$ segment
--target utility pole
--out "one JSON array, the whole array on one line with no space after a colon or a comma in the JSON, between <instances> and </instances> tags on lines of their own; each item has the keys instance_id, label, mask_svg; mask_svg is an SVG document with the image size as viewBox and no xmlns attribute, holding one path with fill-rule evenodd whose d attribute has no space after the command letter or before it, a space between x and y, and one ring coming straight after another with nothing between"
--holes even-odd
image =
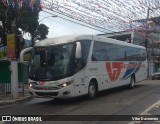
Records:
<instances>
[{"instance_id":1,"label":"utility pole","mask_svg":"<svg viewBox=\"0 0 160 124\"><path fill-rule=\"evenodd\" d=\"M148 24L149 14L150 8L148 6L147 13L146 23L145 30L146 30L145 33L145 45L147 56L147 65L148 63L147 68L147 77L149 77L149 60L148 56L149 58L148 53L148 41L147 37L148 29Z\"/></svg>"},{"instance_id":2,"label":"utility pole","mask_svg":"<svg viewBox=\"0 0 160 124\"><path fill-rule=\"evenodd\" d=\"M145 40L145 45L147 51L148 45L148 41L146 40L147 38L148 25L149 13L150 8L148 6L147 13L146 23L146 27Z\"/></svg>"},{"instance_id":3,"label":"utility pole","mask_svg":"<svg viewBox=\"0 0 160 124\"><path fill-rule=\"evenodd\" d=\"M11 88L12 98L14 99L18 98L18 63L16 57L15 59L11 59ZM11 26L11 33L15 35L16 37L16 21L15 23L16 19L14 19L13 21L12 19ZM17 42L15 41L14 41L15 43ZM16 41L16 38L15 39Z\"/></svg>"}]
</instances>

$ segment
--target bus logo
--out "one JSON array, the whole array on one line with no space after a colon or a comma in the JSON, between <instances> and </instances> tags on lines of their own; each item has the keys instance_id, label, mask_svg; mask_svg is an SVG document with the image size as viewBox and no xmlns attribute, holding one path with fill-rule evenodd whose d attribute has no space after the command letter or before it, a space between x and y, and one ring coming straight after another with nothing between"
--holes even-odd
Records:
<instances>
[{"instance_id":1,"label":"bus logo","mask_svg":"<svg viewBox=\"0 0 160 124\"><path fill-rule=\"evenodd\" d=\"M118 78L121 72L122 67L123 63L121 62L106 62L106 69L108 74L111 81L116 81Z\"/></svg>"},{"instance_id":2,"label":"bus logo","mask_svg":"<svg viewBox=\"0 0 160 124\"><path fill-rule=\"evenodd\" d=\"M39 81L38 84L40 85L44 85L46 83L43 81Z\"/></svg>"}]
</instances>

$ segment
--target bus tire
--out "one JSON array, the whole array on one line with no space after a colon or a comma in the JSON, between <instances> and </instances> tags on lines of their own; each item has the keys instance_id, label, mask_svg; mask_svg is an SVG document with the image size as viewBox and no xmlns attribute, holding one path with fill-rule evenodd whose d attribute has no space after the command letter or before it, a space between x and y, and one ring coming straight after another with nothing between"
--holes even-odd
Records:
<instances>
[{"instance_id":1,"label":"bus tire","mask_svg":"<svg viewBox=\"0 0 160 124\"><path fill-rule=\"evenodd\" d=\"M135 87L135 77L136 76L132 75L130 81L129 88L132 89Z\"/></svg>"},{"instance_id":2,"label":"bus tire","mask_svg":"<svg viewBox=\"0 0 160 124\"><path fill-rule=\"evenodd\" d=\"M91 81L90 81L88 89L88 94L87 95L88 99L94 99L96 97L97 91L97 86L95 82Z\"/></svg>"}]
</instances>

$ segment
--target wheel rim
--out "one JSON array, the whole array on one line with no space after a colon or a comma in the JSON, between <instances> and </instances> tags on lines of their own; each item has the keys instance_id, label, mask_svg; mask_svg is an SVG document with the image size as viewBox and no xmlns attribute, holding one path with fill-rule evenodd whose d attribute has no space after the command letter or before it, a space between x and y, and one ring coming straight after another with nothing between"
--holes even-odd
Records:
<instances>
[{"instance_id":1,"label":"wheel rim","mask_svg":"<svg viewBox=\"0 0 160 124\"><path fill-rule=\"evenodd\" d=\"M96 90L95 86L91 85L89 88L89 93L92 97L93 95L94 97Z\"/></svg>"},{"instance_id":2,"label":"wheel rim","mask_svg":"<svg viewBox=\"0 0 160 124\"><path fill-rule=\"evenodd\" d=\"M134 79L132 77L131 82L131 86L134 87L135 83L134 84Z\"/></svg>"}]
</instances>

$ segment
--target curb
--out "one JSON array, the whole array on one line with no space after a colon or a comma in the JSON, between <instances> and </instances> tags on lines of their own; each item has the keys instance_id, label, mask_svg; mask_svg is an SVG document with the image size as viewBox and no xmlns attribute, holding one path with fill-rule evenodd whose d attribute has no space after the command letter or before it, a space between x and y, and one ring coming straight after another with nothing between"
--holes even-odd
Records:
<instances>
[{"instance_id":1,"label":"curb","mask_svg":"<svg viewBox=\"0 0 160 124\"><path fill-rule=\"evenodd\" d=\"M7 100L0 101L0 106L4 105L8 104L6 105L10 104L14 104L15 103L27 101L32 99L32 96L25 96L17 99Z\"/></svg>"}]
</instances>

